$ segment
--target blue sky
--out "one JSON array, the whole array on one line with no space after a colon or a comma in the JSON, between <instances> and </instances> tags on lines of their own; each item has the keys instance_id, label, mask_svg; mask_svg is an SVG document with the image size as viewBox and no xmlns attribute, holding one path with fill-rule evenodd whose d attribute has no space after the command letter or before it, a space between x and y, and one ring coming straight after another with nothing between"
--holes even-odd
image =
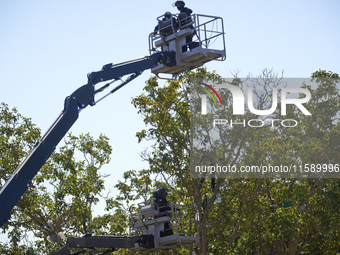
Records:
<instances>
[{"instance_id":1,"label":"blue sky","mask_svg":"<svg viewBox=\"0 0 340 255\"><path fill-rule=\"evenodd\" d=\"M0 5L0 62L1 84L0 101L7 103L11 107L17 107L20 113L30 118L45 132L62 110L65 97L87 82L87 73L100 69L104 64L120 62L148 55L148 34L153 31L156 24L156 17L162 15L166 10L177 14L177 9L171 6L173 1L164 0L128 1L98 0L1 0ZM231 72L240 71L240 76L246 76L249 72L257 76L265 67L280 73L284 70L284 77L309 77L311 73L319 69L329 70L340 73L340 34L339 1L335 0L287 0L283 1L265 0L254 1L246 0L235 1L225 0L187 0L185 4L196 13L220 16L224 19L227 49L227 60L223 62L211 62L206 65L209 70L215 70L224 77L231 77ZM120 91L106 99L94 107L89 107L82 111L79 119L70 131L74 134L89 133L97 138L100 132L108 136L113 147L112 162L102 172L113 174L107 181L107 187L111 188L126 170L147 168L146 164L141 162L139 154L148 144L137 144L135 133L145 127L142 120L131 103L131 98L140 94L146 81L151 75L150 71L145 71L142 75Z\"/></svg>"}]
</instances>

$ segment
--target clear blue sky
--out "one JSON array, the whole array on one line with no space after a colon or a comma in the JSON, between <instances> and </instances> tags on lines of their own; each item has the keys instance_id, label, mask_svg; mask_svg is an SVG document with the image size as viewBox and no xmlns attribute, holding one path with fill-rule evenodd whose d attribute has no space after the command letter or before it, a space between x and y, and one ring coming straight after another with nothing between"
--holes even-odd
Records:
<instances>
[{"instance_id":1,"label":"clear blue sky","mask_svg":"<svg viewBox=\"0 0 340 255\"><path fill-rule=\"evenodd\" d=\"M19 110L24 116L29 117L45 132L62 110L64 99L76 89L87 82L87 73L100 69L104 64L121 62L149 54L147 37L156 24L156 17L161 15L166 11L177 12L176 8L172 7L172 0L120 1L112 0L3 0L0 3L0 61L1 85L0 100ZM220 16L224 18L227 44L227 61L206 64L209 70L215 70L224 77L231 77L231 71L239 70L242 77L250 73L257 75L265 68L270 68L279 73L284 69L284 77L309 77L311 73L319 69L324 69L340 73L340 34L340 2L336 0L287 0L283 1L265 0L243 0L237 1L223 0L187 0L186 4L196 13ZM142 163L139 154L147 144L138 145L134 134L145 126L131 103L131 98L141 93L146 80L151 76L150 71L145 71L142 76L135 80L126 87L94 107L89 107L82 112L80 118L71 130L75 134L90 132L96 138L101 132L109 137L113 148L112 163L102 170L113 175L106 182L109 189L122 175L123 171L148 167Z\"/></svg>"}]
</instances>

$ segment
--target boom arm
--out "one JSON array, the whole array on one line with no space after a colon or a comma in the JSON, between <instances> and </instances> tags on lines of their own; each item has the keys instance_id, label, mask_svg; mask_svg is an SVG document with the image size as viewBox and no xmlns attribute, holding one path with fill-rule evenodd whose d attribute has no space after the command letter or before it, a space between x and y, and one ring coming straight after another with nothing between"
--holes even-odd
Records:
<instances>
[{"instance_id":1,"label":"boom arm","mask_svg":"<svg viewBox=\"0 0 340 255\"><path fill-rule=\"evenodd\" d=\"M111 80L115 81L126 75L131 75L127 80L112 90L110 93L113 93L125 85L144 71L153 67L160 63L168 65L173 63L168 62L172 59L172 53L156 53L147 57L115 65L109 64L104 66L103 69L97 72L93 72L88 75L88 83L75 91L65 99L64 109L60 115L46 133L35 146L11 177L5 184L0 191L0 227L4 225L10 217L10 212L30 185L33 178L50 156L58 144L78 118L80 110L90 105L95 105L94 96L108 86L108 84L95 91L95 84L105 81Z\"/></svg>"},{"instance_id":2,"label":"boom arm","mask_svg":"<svg viewBox=\"0 0 340 255\"><path fill-rule=\"evenodd\" d=\"M98 236L86 235L83 237L72 237L68 238L66 245L55 252L51 255L71 255L70 248L94 248L92 247L100 248L109 248L108 252L110 253L114 251L119 248L135 248L137 244L145 248L154 248L154 238L152 235L132 236L131 237L125 236ZM81 253L71 253L74 254L83 254L84 251L81 251ZM100 254L106 254L105 252Z\"/></svg>"}]
</instances>

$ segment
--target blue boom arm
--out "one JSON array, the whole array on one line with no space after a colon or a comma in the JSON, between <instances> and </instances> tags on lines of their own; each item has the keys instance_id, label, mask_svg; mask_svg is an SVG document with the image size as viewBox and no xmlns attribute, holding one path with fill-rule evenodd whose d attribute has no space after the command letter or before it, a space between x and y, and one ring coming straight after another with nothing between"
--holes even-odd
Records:
<instances>
[{"instance_id":1,"label":"blue boom arm","mask_svg":"<svg viewBox=\"0 0 340 255\"><path fill-rule=\"evenodd\" d=\"M35 146L18 168L4 185L0 191L0 227L4 225L10 217L10 212L30 185L32 180L53 152L58 144L78 118L80 109L83 109L89 105L94 106L95 102L94 98L96 94L103 91L110 83L95 91L95 84L106 81L111 80L115 81L126 75L131 75L127 80L112 90L109 94L113 93L141 74L143 71L154 67L161 63L168 65L173 65L174 57L173 53L155 53L155 54L136 60L114 65L110 64L104 66L103 69L97 72L93 72L88 75L88 83L75 91L65 99L64 108L61 114L45 134Z\"/></svg>"}]
</instances>

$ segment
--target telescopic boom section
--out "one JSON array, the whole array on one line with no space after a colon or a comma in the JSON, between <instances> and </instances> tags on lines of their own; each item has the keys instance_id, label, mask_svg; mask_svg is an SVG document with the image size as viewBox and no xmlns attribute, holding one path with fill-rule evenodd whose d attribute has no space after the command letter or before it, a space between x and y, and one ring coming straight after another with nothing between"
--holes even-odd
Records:
<instances>
[{"instance_id":1,"label":"telescopic boom section","mask_svg":"<svg viewBox=\"0 0 340 255\"><path fill-rule=\"evenodd\" d=\"M95 105L94 95L99 91L95 91L95 84L105 81L121 79L124 75L131 75L134 77L142 72L155 66L161 62L167 64L161 59L165 59L164 54L156 53L138 60L129 61L121 64L112 65L112 64L105 65L102 70L88 74L88 83L75 91L65 99L64 108L61 114L45 134L35 146L18 168L5 184L0 191L0 227L4 225L10 217L10 212L31 184L31 181L53 152L60 141L66 134L78 118L80 110L90 105ZM109 93L113 93L134 79L128 79Z\"/></svg>"}]
</instances>

